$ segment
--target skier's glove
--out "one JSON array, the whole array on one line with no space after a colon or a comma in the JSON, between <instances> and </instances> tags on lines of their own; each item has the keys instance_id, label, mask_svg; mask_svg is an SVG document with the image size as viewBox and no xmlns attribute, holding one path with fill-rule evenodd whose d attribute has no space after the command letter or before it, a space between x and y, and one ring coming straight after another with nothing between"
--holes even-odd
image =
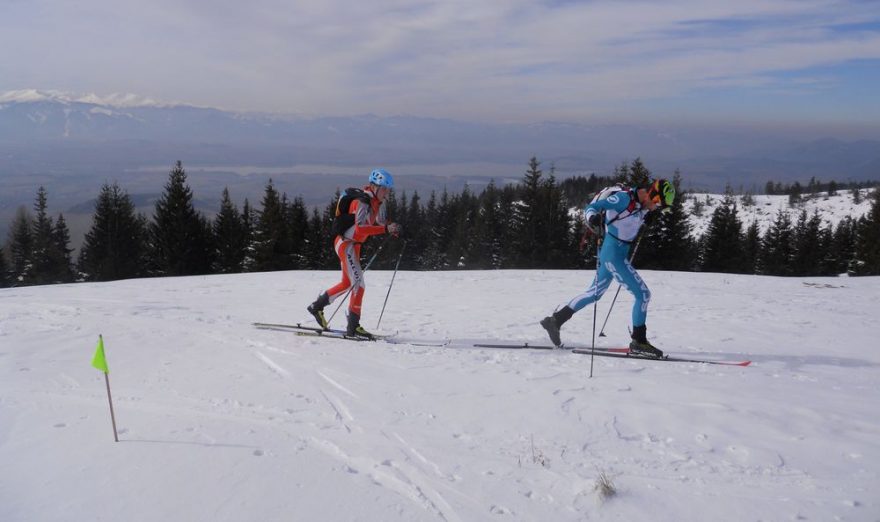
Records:
<instances>
[{"instance_id":1,"label":"skier's glove","mask_svg":"<svg viewBox=\"0 0 880 522\"><path fill-rule=\"evenodd\" d=\"M399 224L393 222L386 225L386 232L391 235L395 237L399 237L403 227Z\"/></svg>"},{"instance_id":2,"label":"skier's glove","mask_svg":"<svg viewBox=\"0 0 880 522\"><path fill-rule=\"evenodd\" d=\"M602 231L602 217L598 214L593 214L588 217L587 225L591 232L596 236L600 236Z\"/></svg>"}]
</instances>

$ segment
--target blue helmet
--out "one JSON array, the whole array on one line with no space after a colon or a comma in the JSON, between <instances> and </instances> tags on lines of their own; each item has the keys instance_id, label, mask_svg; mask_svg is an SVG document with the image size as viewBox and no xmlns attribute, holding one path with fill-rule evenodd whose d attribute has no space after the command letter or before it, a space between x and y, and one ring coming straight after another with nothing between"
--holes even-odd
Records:
<instances>
[{"instance_id":1,"label":"blue helmet","mask_svg":"<svg viewBox=\"0 0 880 522\"><path fill-rule=\"evenodd\" d=\"M382 187L393 188L393 179L390 173L384 169L379 168L372 171L369 178L369 182L378 186Z\"/></svg>"}]
</instances>

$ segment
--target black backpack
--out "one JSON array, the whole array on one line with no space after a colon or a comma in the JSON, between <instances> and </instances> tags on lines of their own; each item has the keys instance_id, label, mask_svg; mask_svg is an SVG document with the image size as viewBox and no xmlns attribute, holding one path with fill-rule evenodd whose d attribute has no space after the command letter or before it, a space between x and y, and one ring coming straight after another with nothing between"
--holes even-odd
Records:
<instances>
[{"instance_id":1,"label":"black backpack","mask_svg":"<svg viewBox=\"0 0 880 522\"><path fill-rule=\"evenodd\" d=\"M334 221L331 228L331 232L334 236L341 235L355 223L355 215L350 213L350 207L354 200L359 200L369 205L371 198L364 190L356 188L347 188L341 195L337 203Z\"/></svg>"}]
</instances>

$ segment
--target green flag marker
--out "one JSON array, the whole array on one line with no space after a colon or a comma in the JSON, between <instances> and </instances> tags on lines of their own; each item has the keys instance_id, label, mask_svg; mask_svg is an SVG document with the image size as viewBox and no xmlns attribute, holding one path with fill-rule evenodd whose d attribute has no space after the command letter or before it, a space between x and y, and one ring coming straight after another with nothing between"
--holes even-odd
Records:
<instances>
[{"instance_id":1,"label":"green flag marker","mask_svg":"<svg viewBox=\"0 0 880 522\"><path fill-rule=\"evenodd\" d=\"M95 353L92 362L92 366L97 369L107 374L109 371L106 361L102 336L99 335L99 339Z\"/></svg>"}]
</instances>

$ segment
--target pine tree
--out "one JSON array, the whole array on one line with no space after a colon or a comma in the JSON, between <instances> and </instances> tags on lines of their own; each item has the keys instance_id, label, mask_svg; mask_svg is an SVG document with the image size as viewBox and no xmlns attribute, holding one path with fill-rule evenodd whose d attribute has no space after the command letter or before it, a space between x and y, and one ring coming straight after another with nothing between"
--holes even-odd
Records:
<instances>
[{"instance_id":1,"label":"pine tree","mask_svg":"<svg viewBox=\"0 0 880 522\"><path fill-rule=\"evenodd\" d=\"M52 278L54 282L64 283L71 282L75 279L73 269L72 254L73 250L70 246L70 234L64 218L63 214L59 214L52 231L51 238L51 246L50 250L51 254Z\"/></svg>"},{"instance_id":2,"label":"pine tree","mask_svg":"<svg viewBox=\"0 0 880 522\"><path fill-rule=\"evenodd\" d=\"M5 288L9 286L9 268L4 249L0 247L0 288Z\"/></svg>"},{"instance_id":3,"label":"pine tree","mask_svg":"<svg viewBox=\"0 0 880 522\"><path fill-rule=\"evenodd\" d=\"M52 231L54 226L53 220L48 216L47 207L47 193L44 187L40 186L38 190L34 207L35 215L32 225L32 245L33 267L31 274L31 283L39 285L53 282L53 275L54 269L52 265L53 257Z\"/></svg>"},{"instance_id":4,"label":"pine tree","mask_svg":"<svg viewBox=\"0 0 880 522\"><path fill-rule=\"evenodd\" d=\"M236 206L232 201L227 187L223 190L220 209L213 222L213 242L215 249L214 257L215 263L213 271L219 273L238 273L242 271L246 254L247 241L244 221Z\"/></svg>"},{"instance_id":5,"label":"pine tree","mask_svg":"<svg viewBox=\"0 0 880 522\"><path fill-rule=\"evenodd\" d=\"M821 230L821 219L816 209L810 218L807 217L807 212L803 210L794 229L794 250L792 258L792 275L799 276L815 276L822 275L823 246L820 242Z\"/></svg>"},{"instance_id":6,"label":"pine tree","mask_svg":"<svg viewBox=\"0 0 880 522\"><path fill-rule=\"evenodd\" d=\"M786 276L792 274L792 259L794 255L794 248L793 244L794 236L791 219L787 211L780 208L774 221L763 238L759 260L759 272L766 275Z\"/></svg>"},{"instance_id":7,"label":"pine tree","mask_svg":"<svg viewBox=\"0 0 880 522\"><path fill-rule=\"evenodd\" d=\"M543 238L539 237L539 232L546 230L547 224L544 214L541 210L542 199L542 178L543 172L540 168L540 163L535 156L529 160L529 167L524 176L521 186L522 194L515 216L514 229L516 230L518 267L525 268L533 268L541 266L546 254L542 246Z\"/></svg>"},{"instance_id":8,"label":"pine tree","mask_svg":"<svg viewBox=\"0 0 880 522\"><path fill-rule=\"evenodd\" d=\"M701 267L703 271L733 273L742 273L746 271L745 263L742 255L743 251L742 245L743 241L742 226L737 214L737 207L732 198L729 194L722 204L718 206L714 212L704 238L704 248Z\"/></svg>"},{"instance_id":9,"label":"pine tree","mask_svg":"<svg viewBox=\"0 0 880 522\"><path fill-rule=\"evenodd\" d=\"M846 216L839 222L834 230L830 248L832 267L831 274L841 274L849 271L854 260L855 254L856 230L856 221L850 216Z\"/></svg>"},{"instance_id":10,"label":"pine tree","mask_svg":"<svg viewBox=\"0 0 880 522\"><path fill-rule=\"evenodd\" d=\"M24 207L20 207L17 212L10 226L8 245L10 261L10 278L13 285L20 286L33 284L34 256L34 250L32 228L32 218Z\"/></svg>"},{"instance_id":11,"label":"pine tree","mask_svg":"<svg viewBox=\"0 0 880 522\"><path fill-rule=\"evenodd\" d=\"M287 231L286 235L290 246L290 268L295 269L302 269L307 268L309 264L306 253L309 249L307 243L309 235L309 218L307 210L303 200L301 196L297 196L290 204L286 206L286 215L285 222L287 226Z\"/></svg>"},{"instance_id":12,"label":"pine tree","mask_svg":"<svg viewBox=\"0 0 880 522\"><path fill-rule=\"evenodd\" d=\"M138 277L146 274L147 245L148 229L146 219L143 215L136 215L133 200L115 182L112 186L104 183L97 199L90 230L86 233L77 264L81 277L88 281L105 281Z\"/></svg>"},{"instance_id":13,"label":"pine tree","mask_svg":"<svg viewBox=\"0 0 880 522\"><path fill-rule=\"evenodd\" d=\"M632 163L629 169L627 178L626 179L626 186L637 187L645 187L649 185L651 178L651 172L644 164L640 158L636 158Z\"/></svg>"},{"instance_id":14,"label":"pine tree","mask_svg":"<svg viewBox=\"0 0 880 522\"><path fill-rule=\"evenodd\" d=\"M157 274L167 276L196 275L210 273L212 263L211 228L207 219L194 209L192 192L186 181L186 174L179 160L170 172L162 195L156 204L153 220L149 227L153 266Z\"/></svg>"},{"instance_id":15,"label":"pine tree","mask_svg":"<svg viewBox=\"0 0 880 522\"><path fill-rule=\"evenodd\" d=\"M569 268L571 223L568 207L564 199L562 191L558 187L554 173L555 169L551 167L551 172L542 185L542 196L540 211L543 215L542 221L546 224L544 230L538 231L544 251L544 261L539 265L543 268Z\"/></svg>"},{"instance_id":16,"label":"pine tree","mask_svg":"<svg viewBox=\"0 0 880 522\"><path fill-rule=\"evenodd\" d=\"M479 217L475 229L475 242L482 251L481 262L479 268L498 269L504 267L507 261L504 250L505 230L508 225L502 217L501 198L501 192L496 187L493 179L480 196L478 213Z\"/></svg>"},{"instance_id":17,"label":"pine tree","mask_svg":"<svg viewBox=\"0 0 880 522\"><path fill-rule=\"evenodd\" d=\"M743 255L744 269L745 273L753 274L757 273L761 246L761 242L760 231L757 220L754 220L746 231L743 243Z\"/></svg>"},{"instance_id":18,"label":"pine tree","mask_svg":"<svg viewBox=\"0 0 880 522\"><path fill-rule=\"evenodd\" d=\"M466 184L462 193L452 198L450 205L452 219L451 223L452 229L447 252L453 268L466 269L476 268L481 264L475 251L474 236L472 229L475 218L478 213L478 206L475 198L471 194L469 188Z\"/></svg>"},{"instance_id":19,"label":"pine tree","mask_svg":"<svg viewBox=\"0 0 880 522\"><path fill-rule=\"evenodd\" d=\"M258 218L254 231L254 271L272 271L289 269L291 265L291 250L290 239L286 234L289 230L286 220L285 204L274 187L271 178L266 187L262 203L262 209L259 213Z\"/></svg>"},{"instance_id":20,"label":"pine tree","mask_svg":"<svg viewBox=\"0 0 880 522\"><path fill-rule=\"evenodd\" d=\"M862 217L859 221L855 244L853 271L854 275L880 275L880 188L875 188L870 195L871 203L871 208L867 215Z\"/></svg>"},{"instance_id":21,"label":"pine tree","mask_svg":"<svg viewBox=\"0 0 880 522\"><path fill-rule=\"evenodd\" d=\"M257 212L251 207L247 197L243 204L241 216L242 229L244 237L245 253L242 262L242 270L245 272L253 271L255 266L255 228L257 220Z\"/></svg>"},{"instance_id":22,"label":"pine tree","mask_svg":"<svg viewBox=\"0 0 880 522\"><path fill-rule=\"evenodd\" d=\"M398 220L403 226L403 234L407 241L404 256L401 261L401 269L411 270L419 268L422 265L424 253L427 243L428 225L425 220L424 212L421 206L421 200L416 190L410 199L409 205L406 208L405 215L400 215Z\"/></svg>"},{"instance_id":23,"label":"pine tree","mask_svg":"<svg viewBox=\"0 0 880 522\"><path fill-rule=\"evenodd\" d=\"M330 242L330 230L327 222L317 208L313 208L309 220L308 235L303 253L306 264L306 268L314 270L327 269L333 267L328 264L328 254L332 249Z\"/></svg>"},{"instance_id":24,"label":"pine tree","mask_svg":"<svg viewBox=\"0 0 880 522\"><path fill-rule=\"evenodd\" d=\"M428 240L426 245L424 259L422 268L428 270L440 270L448 268L450 264L447 254L447 246L449 241L451 220L450 215L450 209L448 192L445 188L438 204L436 193L432 191L426 210L426 220L428 224Z\"/></svg>"}]
</instances>

